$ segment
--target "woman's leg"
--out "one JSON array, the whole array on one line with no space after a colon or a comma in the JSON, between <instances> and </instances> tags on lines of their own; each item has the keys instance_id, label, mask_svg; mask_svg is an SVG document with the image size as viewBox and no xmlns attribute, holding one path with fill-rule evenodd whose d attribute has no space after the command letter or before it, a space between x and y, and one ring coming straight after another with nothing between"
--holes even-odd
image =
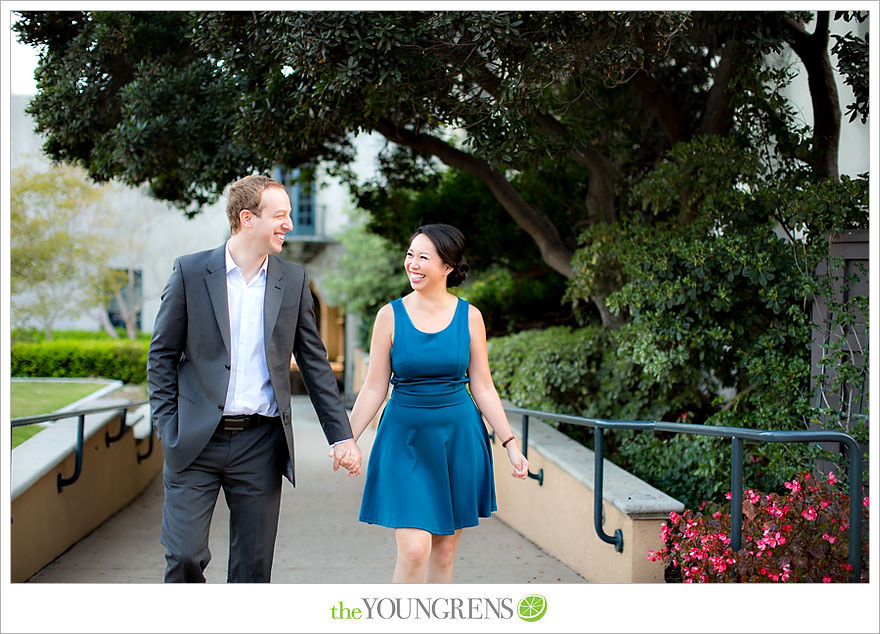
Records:
<instances>
[{"instance_id":1,"label":"woman's leg","mask_svg":"<svg viewBox=\"0 0 880 634\"><path fill-rule=\"evenodd\" d=\"M431 553L432 539L431 533L420 529L406 528L394 529L397 548L397 558L392 583L424 583L425 575Z\"/></svg>"},{"instance_id":2,"label":"woman's leg","mask_svg":"<svg viewBox=\"0 0 880 634\"><path fill-rule=\"evenodd\" d=\"M453 573L455 557L461 535L462 530L458 528L453 535L432 535L432 544L426 572L426 582L433 583L451 583L453 579Z\"/></svg>"}]
</instances>

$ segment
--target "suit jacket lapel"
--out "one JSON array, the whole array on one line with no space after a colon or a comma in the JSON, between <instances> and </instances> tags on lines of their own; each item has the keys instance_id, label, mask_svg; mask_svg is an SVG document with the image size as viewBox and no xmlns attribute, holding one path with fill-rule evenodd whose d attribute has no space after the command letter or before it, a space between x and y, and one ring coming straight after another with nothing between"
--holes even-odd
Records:
<instances>
[{"instance_id":1,"label":"suit jacket lapel","mask_svg":"<svg viewBox=\"0 0 880 634\"><path fill-rule=\"evenodd\" d=\"M225 245L215 250L210 256L205 280L215 316L227 354L231 354L230 349L230 325L228 309L226 263L225 262Z\"/></svg>"},{"instance_id":2,"label":"suit jacket lapel","mask_svg":"<svg viewBox=\"0 0 880 634\"><path fill-rule=\"evenodd\" d=\"M268 256L269 260L267 268L267 275L264 302L264 343L268 352L269 343L276 323L282 301L283 292L283 288L281 267L277 265L272 256Z\"/></svg>"}]
</instances>

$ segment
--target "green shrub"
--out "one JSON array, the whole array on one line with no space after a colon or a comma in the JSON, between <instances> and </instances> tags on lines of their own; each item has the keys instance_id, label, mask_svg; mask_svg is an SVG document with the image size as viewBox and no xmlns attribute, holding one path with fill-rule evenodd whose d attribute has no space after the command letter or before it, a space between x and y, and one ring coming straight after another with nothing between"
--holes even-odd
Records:
<instances>
[{"instance_id":1,"label":"green shrub","mask_svg":"<svg viewBox=\"0 0 880 634\"><path fill-rule=\"evenodd\" d=\"M10 376L37 377L97 377L120 380L129 383L144 383L146 379L146 369L149 341L143 338L133 340L123 339L117 340L108 337L101 339L64 339L38 343L14 343L11 347Z\"/></svg>"},{"instance_id":2,"label":"green shrub","mask_svg":"<svg viewBox=\"0 0 880 634\"><path fill-rule=\"evenodd\" d=\"M501 265L492 265L487 270L471 271L464 285L452 289L452 292L479 308L483 316L488 336L493 337L517 332L525 328L554 325L573 321L571 308L560 301L565 291L565 279L549 270L541 274L518 275Z\"/></svg>"},{"instance_id":3,"label":"green shrub","mask_svg":"<svg viewBox=\"0 0 880 634\"><path fill-rule=\"evenodd\" d=\"M631 360L619 355L608 331L600 326L577 327L557 326L541 330L528 330L509 336L489 339L488 346L493 378L501 396L518 406L560 413L607 419L658 419L666 417L678 407L689 402L687 386L680 384L662 385L651 381Z\"/></svg>"},{"instance_id":4,"label":"green shrub","mask_svg":"<svg viewBox=\"0 0 880 634\"><path fill-rule=\"evenodd\" d=\"M691 422L707 420L712 424L777 429L783 426L777 418L771 419L772 403L747 415L730 411L714 413L701 404L700 393L692 375L684 373L676 379L657 380L629 357L626 348L615 344L632 326L628 324L613 334L599 326L579 328L562 327L525 331L509 336L490 339L488 343L493 379L501 397L520 407L599 419ZM621 430L605 433L606 458L687 505L696 506L704 500L717 499L730 484L730 442L707 436L643 431ZM782 487L784 479L779 475L794 464L808 463L807 448L802 444L794 445L749 443L746 447L744 473L749 482L768 491ZM590 427L551 423L564 433L587 447L593 447L593 431ZM767 420L757 418L758 413L767 414Z\"/></svg>"},{"instance_id":5,"label":"green shrub","mask_svg":"<svg viewBox=\"0 0 880 634\"><path fill-rule=\"evenodd\" d=\"M52 330L52 341L71 341L96 340L117 341L103 330ZM11 332L11 343L40 343L46 340L44 331L40 329L29 328L25 329L15 327ZM149 341L152 333L142 332L137 335L136 341ZM124 328L115 328L120 339L127 339L127 334Z\"/></svg>"}]
</instances>

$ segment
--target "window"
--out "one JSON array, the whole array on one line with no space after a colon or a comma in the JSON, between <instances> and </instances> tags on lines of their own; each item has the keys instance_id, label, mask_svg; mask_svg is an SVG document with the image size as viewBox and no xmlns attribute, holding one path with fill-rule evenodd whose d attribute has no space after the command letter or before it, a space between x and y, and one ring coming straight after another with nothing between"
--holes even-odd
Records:
<instances>
[{"instance_id":1,"label":"window","mask_svg":"<svg viewBox=\"0 0 880 634\"><path fill-rule=\"evenodd\" d=\"M290 234L302 236L314 236L316 232L316 210L315 197L314 168L310 167L297 168L293 169L279 166L275 170L275 179L283 185L288 193L291 203L291 215L294 227Z\"/></svg>"}]
</instances>

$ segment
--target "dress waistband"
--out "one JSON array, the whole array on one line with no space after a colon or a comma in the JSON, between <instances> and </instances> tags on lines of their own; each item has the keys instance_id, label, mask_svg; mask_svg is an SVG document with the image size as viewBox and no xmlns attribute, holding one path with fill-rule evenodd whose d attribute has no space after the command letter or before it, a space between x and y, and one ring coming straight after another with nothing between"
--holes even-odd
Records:
<instances>
[{"instance_id":1,"label":"dress waistband","mask_svg":"<svg viewBox=\"0 0 880 634\"><path fill-rule=\"evenodd\" d=\"M421 390L412 386L406 386L396 385L392 390L390 400L409 407L435 407L455 404L470 399L470 394L464 385L453 385L447 390L438 390L436 385L429 389Z\"/></svg>"}]
</instances>

